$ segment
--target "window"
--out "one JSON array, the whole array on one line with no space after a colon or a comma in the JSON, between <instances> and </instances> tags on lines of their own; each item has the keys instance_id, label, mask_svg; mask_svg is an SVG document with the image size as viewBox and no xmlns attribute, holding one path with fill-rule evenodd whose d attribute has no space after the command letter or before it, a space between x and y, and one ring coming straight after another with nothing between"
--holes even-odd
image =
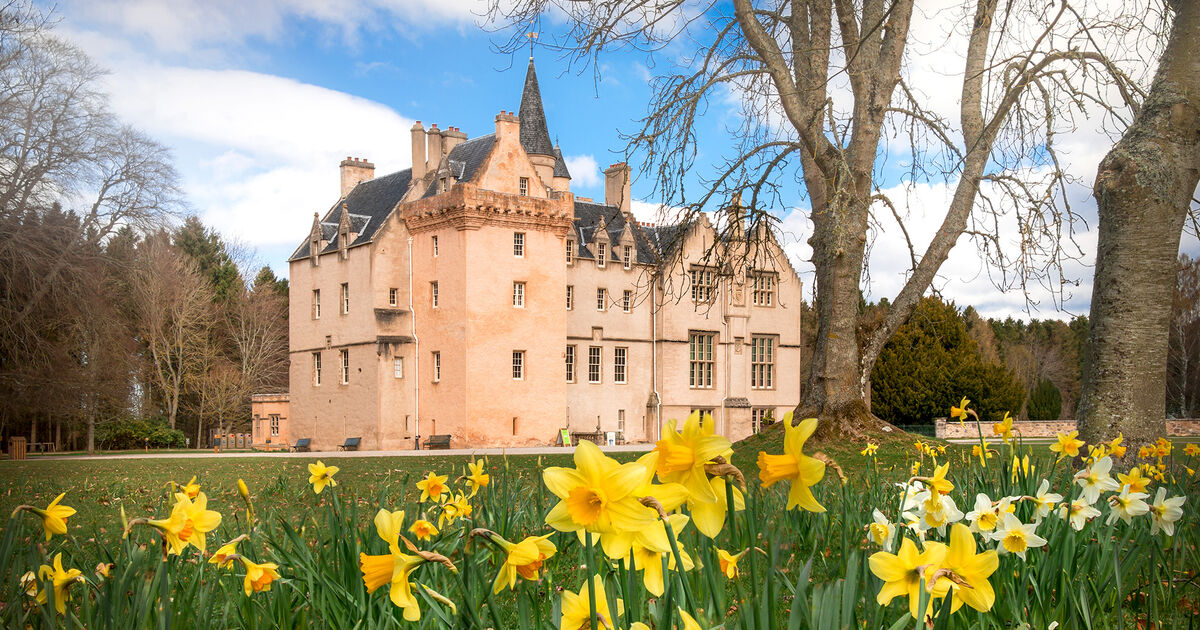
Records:
<instances>
[{"instance_id":1,"label":"window","mask_svg":"<svg viewBox=\"0 0 1200 630\"><path fill-rule=\"evenodd\" d=\"M275 436L279 436L280 426L280 418L279 414L270 414L269 419L270 435Z\"/></svg>"},{"instance_id":2,"label":"window","mask_svg":"<svg viewBox=\"0 0 1200 630\"><path fill-rule=\"evenodd\" d=\"M622 308L625 313L631 312L632 308L632 290L624 290L622 300Z\"/></svg>"},{"instance_id":3,"label":"window","mask_svg":"<svg viewBox=\"0 0 1200 630\"><path fill-rule=\"evenodd\" d=\"M340 364L340 370L341 384L348 384L349 380L349 362L348 349L339 350Z\"/></svg>"},{"instance_id":4,"label":"window","mask_svg":"<svg viewBox=\"0 0 1200 630\"><path fill-rule=\"evenodd\" d=\"M590 346L588 360L588 373L589 383L600 383L601 379L602 357L601 353L602 351L601 347L594 346Z\"/></svg>"},{"instance_id":5,"label":"window","mask_svg":"<svg viewBox=\"0 0 1200 630\"><path fill-rule=\"evenodd\" d=\"M403 357L393 357L393 374L394 378L399 379L403 378L404 370L404 366Z\"/></svg>"},{"instance_id":6,"label":"window","mask_svg":"<svg viewBox=\"0 0 1200 630\"><path fill-rule=\"evenodd\" d=\"M525 352L514 350L512 353L512 376L514 380L524 380L524 366Z\"/></svg>"},{"instance_id":7,"label":"window","mask_svg":"<svg viewBox=\"0 0 1200 630\"><path fill-rule=\"evenodd\" d=\"M512 304L514 308L524 308L525 302L525 290L526 282L513 282Z\"/></svg>"},{"instance_id":8,"label":"window","mask_svg":"<svg viewBox=\"0 0 1200 630\"><path fill-rule=\"evenodd\" d=\"M431 298L431 308L438 308L439 304L439 299L438 282L430 282Z\"/></svg>"},{"instance_id":9,"label":"window","mask_svg":"<svg viewBox=\"0 0 1200 630\"><path fill-rule=\"evenodd\" d=\"M622 347L614 348L614 383L623 384L627 382L627 360L628 348Z\"/></svg>"},{"instance_id":10,"label":"window","mask_svg":"<svg viewBox=\"0 0 1200 630\"><path fill-rule=\"evenodd\" d=\"M310 250L311 254L310 259L312 263L312 266L319 266L320 259L319 258L320 241L314 238L310 243Z\"/></svg>"},{"instance_id":11,"label":"window","mask_svg":"<svg viewBox=\"0 0 1200 630\"><path fill-rule=\"evenodd\" d=\"M519 180L519 196L527 196L529 189L529 179L525 177L521 177Z\"/></svg>"},{"instance_id":12,"label":"window","mask_svg":"<svg viewBox=\"0 0 1200 630\"><path fill-rule=\"evenodd\" d=\"M314 289L312 293L312 319L320 319L321 314L320 297L320 289Z\"/></svg>"},{"instance_id":13,"label":"window","mask_svg":"<svg viewBox=\"0 0 1200 630\"><path fill-rule=\"evenodd\" d=\"M712 300L714 293L714 285L713 270L702 268L695 268L690 270L691 292L692 300L698 303L707 302Z\"/></svg>"},{"instance_id":14,"label":"window","mask_svg":"<svg viewBox=\"0 0 1200 630\"><path fill-rule=\"evenodd\" d=\"M341 283L342 309L342 314L348 314L349 310L349 288L348 283Z\"/></svg>"},{"instance_id":15,"label":"window","mask_svg":"<svg viewBox=\"0 0 1200 630\"><path fill-rule=\"evenodd\" d=\"M320 352L312 352L313 364L313 385L317 386L321 385L322 365L322 358Z\"/></svg>"},{"instance_id":16,"label":"window","mask_svg":"<svg viewBox=\"0 0 1200 630\"><path fill-rule=\"evenodd\" d=\"M774 300L774 291L775 279L773 275L765 274L755 274L753 280L752 300L754 305L759 306L773 306Z\"/></svg>"},{"instance_id":17,"label":"window","mask_svg":"<svg viewBox=\"0 0 1200 630\"><path fill-rule=\"evenodd\" d=\"M440 179L440 193L445 193L448 189L448 178L444 177Z\"/></svg>"},{"instance_id":18,"label":"window","mask_svg":"<svg viewBox=\"0 0 1200 630\"><path fill-rule=\"evenodd\" d=\"M437 258L439 254L439 243L438 236L434 235L431 236L432 256Z\"/></svg>"},{"instance_id":19,"label":"window","mask_svg":"<svg viewBox=\"0 0 1200 630\"><path fill-rule=\"evenodd\" d=\"M597 311L604 311L606 306L606 290L602 288L597 289Z\"/></svg>"},{"instance_id":20,"label":"window","mask_svg":"<svg viewBox=\"0 0 1200 630\"><path fill-rule=\"evenodd\" d=\"M573 285L566 285L566 306L567 310L573 310L574 298L574 289Z\"/></svg>"},{"instance_id":21,"label":"window","mask_svg":"<svg viewBox=\"0 0 1200 630\"><path fill-rule=\"evenodd\" d=\"M773 409L764 407L752 408L752 433L758 433L767 427L774 424Z\"/></svg>"},{"instance_id":22,"label":"window","mask_svg":"<svg viewBox=\"0 0 1200 630\"><path fill-rule=\"evenodd\" d=\"M574 383L576 378L575 374L576 360L576 345L567 345L566 348L565 359L566 381L569 383Z\"/></svg>"},{"instance_id":23,"label":"window","mask_svg":"<svg viewBox=\"0 0 1200 630\"><path fill-rule=\"evenodd\" d=\"M515 257L523 257L525 250L525 233L515 231L513 241L513 252Z\"/></svg>"},{"instance_id":24,"label":"window","mask_svg":"<svg viewBox=\"0 0 1200 630\"><path fill-rule=\"evenodd\" d=\"M605 267L607 255L607 243L600 242L596 244L596 260L597 266L601 268Z\"/></svg>"},{"instance_id":25,"label":"window","mask_svg":"<svg viewBox=\"0 0 1200 630\"><path fill-rule=\"evenodd\" d=\"M389 306L394 307L398 306L398 288L389 288Z\"/></svg>"},{"instance_id":26,"label":"window","mask_svg":"<svg viewBox=\"0 0 1200 630\"><path fill-rule=\"evenodd\" d=\"M432 354L433 372L432 370L433 378L433 382L440 382L441 368L441 359L440 352L434 351Z\"/></svg>"},{"instance_id":27,"label":"window","mask_svg":"<svg viewBox=\"0 0 1200 630\"><path fill-rule=\"evenodd\" d=\"M618 432L623 433L625 429L625 410L621 408L618 412Z\"/></svg>"},{"instance_id":28,"label":"window","mask_svg":"<svg viewBox=\"0 0 1200 630\"><path fill-rule=\"evenodd\" d=\"M575 257L575 242L572 240L566 240L566 265L572 265Z\"/></svg>"},{"instance_id":29,"label":"window","mask_svg":"<svg viewBox=\"0 0 1200 630\"><path fill-rule=\"evenodd\" d=\"M754 336L752 340L751 353L751 387L755 389L769 389L774 387L774 337Z\"/></svg>"},{"instance_id":30,"label":"window","mask_svg":"<svg viewBox=\"0 0 1200 630\"><path fill-rule=\"evenodd\" d=\"M689 337L689 388L713 388L714 356L713 349L716 333L700 332L690 332Z\"/></svg>"},{"instance_id":31,"label":"window","mask_svg":"<svg viewBox=\"0 0 1200 630\"><path fill-rule=\"evenodd\" d=\"M623 267L627 270L631 268L632 256L632 246L624 246L623 251L622 259L623 263Z\"/></svg>"}]
</instances>

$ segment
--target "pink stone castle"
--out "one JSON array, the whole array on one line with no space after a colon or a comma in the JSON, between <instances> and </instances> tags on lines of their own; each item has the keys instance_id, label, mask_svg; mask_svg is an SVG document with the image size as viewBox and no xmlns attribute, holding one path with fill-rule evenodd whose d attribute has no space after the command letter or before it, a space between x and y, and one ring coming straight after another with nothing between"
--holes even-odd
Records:
<instances>
[{"instance_id":1,"label":"pink stone castle","mask_svg":"<svg viewBox=\"0 0 1200 630\"><path fill-rule=\"evenodd\" d=\"M330 450L357 436L363 449L407 449L434 436L448 436L453 447L548 445L558 443L562 432L615 437L626 442L656 441L663 419L682 418L697 408L711 413L717 431L736 441L795 406L799 399L801 348L801 283L775 239L764 229L748 240L739 204L727 213L733 229L719 232L705 216L686 224L655 227L638 223L631 214L630 168L621 162L607 169L604 204L573 195L563 153L550 140L532 59L518 113L500 112L493 133L469 140L458 128L412 127L412 168L375 178L371 162L350 158L341 163L341 197L323 217L315 216L309 236L290 260L290 408L254 425L256 446L274 431L277 442L310 437L313 450ZM748 253L736 269L708 263L715 242L717 249L740 243Z\"/></svg>"}]
</instances>

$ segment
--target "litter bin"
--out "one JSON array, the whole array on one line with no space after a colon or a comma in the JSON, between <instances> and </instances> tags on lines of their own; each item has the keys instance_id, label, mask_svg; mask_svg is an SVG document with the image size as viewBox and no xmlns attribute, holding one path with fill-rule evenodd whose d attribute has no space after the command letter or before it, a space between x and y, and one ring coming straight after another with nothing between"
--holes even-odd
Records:
<instances>
[{"instance_id":1,"label":"litter bin","mask_svg":"<svg viewBox=\"0 0 1200 630\"><path fill-rule=\"evenodd\" d=\"M27 452L27 443L25 437L15 436L11 436L9 442L9 459L14 460L25 460Z\"/></svg>"}]
</instances>

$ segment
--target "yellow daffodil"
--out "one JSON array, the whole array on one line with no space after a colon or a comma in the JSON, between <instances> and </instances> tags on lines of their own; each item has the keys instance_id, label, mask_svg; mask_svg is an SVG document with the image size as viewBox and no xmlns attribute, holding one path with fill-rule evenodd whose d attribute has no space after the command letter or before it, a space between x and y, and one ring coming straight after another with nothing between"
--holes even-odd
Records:
<instances>
[{"instance_id":1,"label":"yellow daffodil","mask_svg":"<svg viewBox=\"0 0 1200 630\"><path fill-rule=\"evenodd\" d=\"M202 487L196 482L197 476L192 476L190 480L180 490L190 498L195 499Z\"/></svg>"},{"instance_id":2,"label":"yellow daffodil","mask_svg":"<svg viewBox=\"0 0 1200 630\"><path fill-rule=\"evenodd\" d=\"M994 435L1000 436L1005 443L1012 441L1013 419L1007 410L1001 422L993 424L992 433Z\"/></svg>"},{"instance_id":3,"label":"yellow daffodil","mask_svg":"<svg viewBox=\"0 0 1200 630\"><path fill-rule=\"evenodd\" d=\"M1151 479L1142 475L1142 469L1138 467L1134 467L1126 474L1118 473L1117 477L1121 486L1128 485L1132 492L1147 492Z\"/></svg>"},{"instance_id":4,"label":"yellow daffodil","mask_svg":"<svg viewBox=\"0 0 1200 630\"><path fill-rule=\"evenodd\" d=\"M490 482L490 475L484 472L484 461L480 459L474 462L469 462L468 466L470 473L466 478L470 491L469 497L474 497L480 489L488 486Z\"/></svg>"},{"instance_id":5,"label":"yellow daffodil","mask_svg":"<svg viewBox=\"0 0 1200 630\"><path fill-rule=\"evenodd\" d=\"M20 506L18 510L23 509L34 513L41 519L46 541L50 540L54 534L67 535L67 526L66 519L76 514L76 509L59 504L65 496L65 492L60 494L44 509L37 508L32 506Z\"/></svg>"},{"instance_id":6,"label":"yellow daffodil","mask_svg":"<svg viewBox=\"0 0 1200 630\"><path fill-rule=\"evenodd\" d=\"M108 579L111 578L112 572L116 565L112 563L105 563L98 563L95 569L95 573L98 578Z\"/></svg>"},{"instance_id":7,"label":"yellow daffodil","mask_svg":"<svg viewBox=\"0 0 1200 630\"><path fill-rule=\"evenodd\" d=\"M996 550L987 550L981 553L976 553L976 543L971 531L960 523L951 527L949 548L946 553L943 567L965 582L966 586L951 583L948 577L940 578L933 590L952 589L952 611L956 610L964 603L976 610L983 612L990 610L995 601L995 592L988 579L998 568L999 559Z\"/></svg>"},{"instance_id":8,"label":"yellow daffodil","mask_svg":"<svg viewBox=\"0 0 1200 630\"><path fill-rule=\"evenodd\" d=\"M924 550L919 553L913 539L905 538L898 553L894 554L884 551L877 552L869 557L869 565L873 574L884 582L877 596L877 602L881 605L888 605L895 596L908 596L910 614L916 619L922 620L927 617L932 607L932 594L926 596L929 601L925 611L920 611L921 585L922 578L926 579L926 591L932 591L932 585L928 581L944 561L948 550L944 544L933 542L924 543Z\"/></svg>"},{"instance_id":9,"label":"yellow daffodil","mask_svg":"<svg viewBox=\"0 0 1200 630\"><path fill-rule=\"evenodd\" d=\"M408 531L421 540L429 539L439 534L439 530L434 524L427 520L423 519L419 519L414 522Z\"/></svg>"},{"instance_id":10,"label":"yellow daffodil","mask_svg":"<svg viewBox=\"0 0 1200 630\"><path fill-rule=\"evenodd\" d=\"M982 440L982 447L979 443L972 446L972 454L979 459L982 468L986 468L986 459L992 456L987 447L990 445L986 440Z\"/></svg>"},{"instance_id":11,"label":"yellow daffodil","mask_svg":"<svg viewBox=\"0 0 1200 630\"><path fill-rule=\"evenodd\" d=\"M1195 456L1200 453L1200 447L1193 443L1185 444L1184 453L1190 457Z\"/></svg>"},{"instance_id":12,"label":"yellow daffodil","mask_svg":"<svg viewBox=\"0 0 1200 630\"><path fill-rule=\"evenodd\" d=\"M910 469L910 475L914 477L918 475L920 470L921 462L917 461L914 461Z\"/></svg>"},{"instance_id":13,"label":"yellow daffodil","mask_svg":"<svg viewBox=\"0 0 1200 630\"><path fill-rule=\"evenodd\" d=\"M54 601L55 607L59 614L65 614L65 609L69 596L68 587L76 582L83 582L82 572L77 569L64 570L62 563L62 554L58 553L54 557L52 562L53 566L41 565L38 574L39 581L44 582L50 579L54 595ZM48 601L48 593L44 590L40 590L36 596L37 603L45 605Z\"/></svg>"},{"instance_id":14,"label":"yellow daffodil","mask_svg":"<svg viewBox=\"0 0 1200 630\"><path fill-rule=\"evenodd\" d=\"M384 584L390 584L390 598L393 604L402 609L404 619L410 621L418 621L421 615L417 598L413 595L410 580L411 572L426 561L423 556L403 554L399 549L399 541L404 519L404 512L399 510L392 512L382 508L376 515L374 522L378 536L388 544L389 553L380 555L370 555L360 552L360 568L368 593L372 593Z\"/></svg>"},{"instance_id":15,"label":"yellow daffodil","mask_svg":"<svg viewBox=\"0 0 1200 630\"><path fill-rule=\"evenodd\" d=\"M961 425L968 416L968 406L970 403L969 399L963 397L958 406L952 406L950 414L952 419L958 419Z\"/></svg>"},{"instance_id":16,"label":"yellow daffodil","mask_svg":"<svg viewBox=\"0 0 1200 630\"><path fill-rule=\"evenodd\" d=\"M861 452L860 450L860 455L865 456L875 457L878 447L878 445L868 442L865 448Z\"/></svg>"},{"instance_id":17,"label":"yellow daffodil","mask_svg":"<svg viewBox=\"0 0 1200 630\"><path fill-rule=\"evenodd\" d=\"M623 614L623 600L617 599L615 609L608 602L602 578L596 575L582 586L579 592L562 591L560 630L590 630L594 628L617 628L617 618ZM591 619L590 600L594 596L597 619Z\"/></svg>"},{"instance_id":18,"label":"yellow daffodil","mask_svg":"<svg viewBox=\"0 0 1200 630\"><path fill-rule=\"evenodd\" d=\"M543 470L543 480L547 488L560 500L545 517L546 523L560 531L578 531L582 529L595 533L601 533L625 530L638 531L653 524L657 516L654 510L641 504L633 494L646 472L643 465L635 462L621 464L606 455L595 444L582 440L573 452L576 468L552 467Z\"/></svg>"},{"instance_id":19,"label":"yellow daffodil","mask_svg":"<svg viewBox=\"0 0 1200 630\"><path fill-rule=\"evenodd\" d=\"M506 554L505 560L493 584L493 592L498 594L505 588L515 589L518 576L529 581L538 581L539 573L545 561L555 555L557 548L553 543L547 540L550 534L540 536L530 536L517 543L511 543L498 536L491 536L492 540L502 547Z\"/></svg>"},{"instance_id":20,"label":"yellow daffodil","mask_svg":"<svg viewBox=\"0 0 1200 630\"><path fill-rule=\"evenodd\" d=\"M438 524L439 528L444 527L447 523L452 524L461 518L469 518L473 510L466 497L462 494L458 494L442 505L442 510L439 516Z\"/></svg>"},{"instance_id":21,"label":"yellow daffodil","mask_svg":"<svg viewBox=\"0 0 1200 630\"><path fill-rule=\"evenodd\" d=\"M237 546L239 543L247 538L245 535L237 537L223 545L215 552L209 560L209 563L215 564L220 568L231 568L234 558L231 557L238 555Z\"/></svg>"},{"instance_id":22,"label":"yellow daffodil","mask_svg":"<svg viewBox=\"0 0 1200 630\"><path fill-rule=\"evenodd\" d=\"M240 557L246 572L243 585L245 594L250 597L253 593L271 590L271 583L281 578L278 572L278 564L269 562L263 563L256 563L244 557Z\"/></svg>"},{"instance_id":23,"label":"yellow daffodil","mask_svg":"<svg viewBox=\"0 0 1200 630\"><path fill-rule=\"evenodd\" d=\"M802 451L805 442L813 433L817 426L817 419L809 418L794 426L786 416L784 422L784 453L780 455L771 455L760 451L758 457L759 477L764 488L769 487L779 481L786 480L790 482L790 487L786 509L790 510L799 507L812 512L824 512L825 508L818 503L810 489L823 478L826 466L824 462L805 455Z\"/></svg>"},{"instance_id":24,"label":"yellow daffodil","mask_svg":"<svg viewBox=\"0 0 1200 630\"><path fill-rule=\"evenodd\" d=\"M668 550L658 550L650 548L641 544L642 538L634 541L629 554L624 559L627 568L641 571L643 575L643 583L647 591L657 597L662 596L665 588L665 577L662 559L666 558L668 570L677 570L677 563L673 554ZM686 524L688 516L680 514L673 514L669 518L675 531L681 531ZM680 545L679 550L684 572L694 569L694 563L690 556ZM633 557L634 567L628 567L629 555Z\"/></svg>"},{"instance_id":25,"label":"yellow daffodil","mask_svg":"<svg viewBox=\"0 0 1200 630\"><path fill-rule=\"evenodd\" d=\"M954 484L947 479L949 467L949 463L945 463L935 468L933 477L926 480L931 489L942 495L950 493L954 488Z\"/></svg>"},{"instance_id":26,"label":"yellow daffodil","mask_svg":"<svg viewBox=\"0 0 1200 630\"><path fill-rule=\"evenodd\" d=\"M1139 459L1146 459L1150 457L1152 453L1151 447L1144 445L1139 448L1138 455Z\"/></svg>"},{"instance_id":27,"label":"yellow daffodil","mask_svg":"<svg viewBox=\"0 0 1200 630\"><path fill-rule=\"evenodd\" d=\"M1079 451L1085 444L1082 440L1077 440L1078 431L1073 430L1068 433L1064 433L1060 432L1056 434L1056 443L1050 445L1050 450L1059 454L1060 459L1064 457L1078 457Z\"/></svg>"},{"instance_id":28,"label":"yellow daffodil","mask_svg":"<svg viewBox=\"0 0 1200 630\"><path fill-rule=\"evenodd\" d=\"M720 548L713 548L717 551L720 571L730 580L735 579L739 573L738 562L745 556L749 549L744 550L736 554L732 554Z\"/></svg>"},{"instance_id":29,"label":"yellow daffodil","mask_svg":"<svg viewBox=\"0 0 1200 630\"><path fill-rule=\"evenodd\" d=\"M1173 449L1173 443L1164 438L1157 438L1153 453L1159 458L1166 457L1170 455Z\"/></svg>"},{"instance_id":30,"label":"yellow daffodil","mask_svg":"<svg viewBox=\"0 0 1200 630\"><path fill-rule=\"evenodd\" d=\"M701 422L700 412L692 412L685 421L682 431L676 430L676 420L669 420L654 450L657 454L656 471L660 480L665 483L679 483L685 486L693 499L703 503L716 502L716 497L709 483L705 467L719 456L729 459L732 455L731 443L727 438L714 434L714 423L709 417L707 422Z\"/></svg>"},{"instance_id":31,"label":"yellow daffodil","mask_svg":"<svg viewBox=\"0 0 1200 630\"><path fill-rule=\"evenodd\" d=\"M194 501L182 492L175 495L177 500L168 519L145 521L150 525L156 528L167 543L172 554L179 555L190 543L202 552L206 547L206 533L213 530L220 524L222 517L218 512L207 509L207 496L202 492L198 493Z\"/></svg>"},{"instance_id":32,"label":"yellow daffodil","mask_svg":"<svg viewBox=\"0 0 1200 630\"><path fill-rule=\"evenodd\" d=\"M434 472L429 472L424 478L416 483L417 488L421 490L419 501L423 503L430 500L441 503L443 496L449 494L449 489L445 484L449 477L444 475L439 475Z\"/></svg>"},{"instance_id":33,"label":"yellow daffodil","mask_svg":"<svg viewBox=\"0 0 1200 630\"><path fill-rule=\"evenodd\" d=\"M241 497L245 500L249 500L250 497L248 488L245 482L240 478L237 481L238 492Z\"/></svg>"},{"instance_id":34,"label":"yellow daffodil","mask_svg":"<svg viewBox=\"0 0 1200 630\"><path fill-rule=\"evenodd\" d=\"M995 532L990 535L991 539L1001 543L999 547L1002 551L1016 554L1024 561L1027 549L1044 546L1048 541L1036 534L1036 524L1022 524L1014 514L1008 513L1003 516L1002 524Z\"/></svg>"},{"instance_id":35,"label":"yellow daffodil","mask_svg":"<svg viewBox=\"0 0 1200 630\"><path fill-rule=\"evenodd\" d=\"M337 483L332 477L340 470L338 466L326 466L319 460L314 464L309 464L308 469L310 473L309 483L312 484L315 493L320 494L327 485L336 487Z\"/></svg>"},{"instance_id":36,"label":"yellow daffodil","mask_svg":"<svg viewBox=\"0 0 1200 630\"><path fill-rule=\"evenodd\" d=\"M1183 516L1182 506L1186 500L1186 496L1180 496L1169 499L1166 498L1166 488L1160 486L1157 491L1156 497L1149 510L1152 519L1151 534L1155 535L1160 529L1168 536L1174 536L1174 523Z\"/></svg>"},{"instance_id":37,"label":"yellow daffodil","mask_svg":"<svg viewBox=\"0 0 1200 630\"><path fill-rule=\"evenodd\" d=\"M687 504L697 530L708 538L716 538L724 526L728 509L726 489L728 483L731 487L734 503L733 508L735 512L745 510L745 503L743 494L736 484L729 484L725 478L715 477L710 480L710 484L717 501L705 503L689 498Z\"/></svg>"},{"instance_id":38,"label":"yellow daffodil","mask_svg":"<svg viewBox=\"0 0 1200 630\"><path fill-rule=\"evenodd\" d=\"M1123 434L1119 433L1117 437L1112 440L1108 444L1109 450L1114 456L1123 458L1127 450L1126 446L1122 444L1123 440Z\"/></svg>"},{"instance_id":39,"label":"yellow daffodil","mask_svg":"<svg viewBox=\"0 0 1200 630\"><path fill-rule=\"evenodd\" d=\"M1012 462L1011 479L1015 484L1019 477L1028 477L1035 467L1030 464L1029 456L1026 455L1020 458L1014 457Z\"/></svg>"},{"instance_id":40,"label":"yellow daffodil","mask_svg":"<svg viewBox=\"0 0 1200 630\"><path fill-rule=\"evenodd\" d=\"M1100 459L1108 455L1107 444L1103 443L1098 445L1088 446L1088 456L1086 462L1089 464Z\"/></svg>"}]
</instances>

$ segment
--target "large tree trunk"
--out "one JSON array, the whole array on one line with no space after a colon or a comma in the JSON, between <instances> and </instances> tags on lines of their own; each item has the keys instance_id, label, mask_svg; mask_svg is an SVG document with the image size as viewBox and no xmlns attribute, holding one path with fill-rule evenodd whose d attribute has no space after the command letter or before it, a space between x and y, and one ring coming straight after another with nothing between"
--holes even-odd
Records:
<instances>
[{"instance_id":1,"label":"large tree trunk","mask_svg":"<svg viewBox=\"0 0 1200 630\"><path fill-rule=\"evenodd\" d=\"M1099 211L1099 235L1087 346L1088 357L1078 418L1082 438L1091 443L1122 433L1134 447L1165 434L1165 394L1167 350L1172 298L1176 280L1176 260L1183 225L1200 173L1200 2L1177 2L1172 34L1145 102L1128 131L1101 162L1094 189Z\"/></svg>"}]
</instances>

